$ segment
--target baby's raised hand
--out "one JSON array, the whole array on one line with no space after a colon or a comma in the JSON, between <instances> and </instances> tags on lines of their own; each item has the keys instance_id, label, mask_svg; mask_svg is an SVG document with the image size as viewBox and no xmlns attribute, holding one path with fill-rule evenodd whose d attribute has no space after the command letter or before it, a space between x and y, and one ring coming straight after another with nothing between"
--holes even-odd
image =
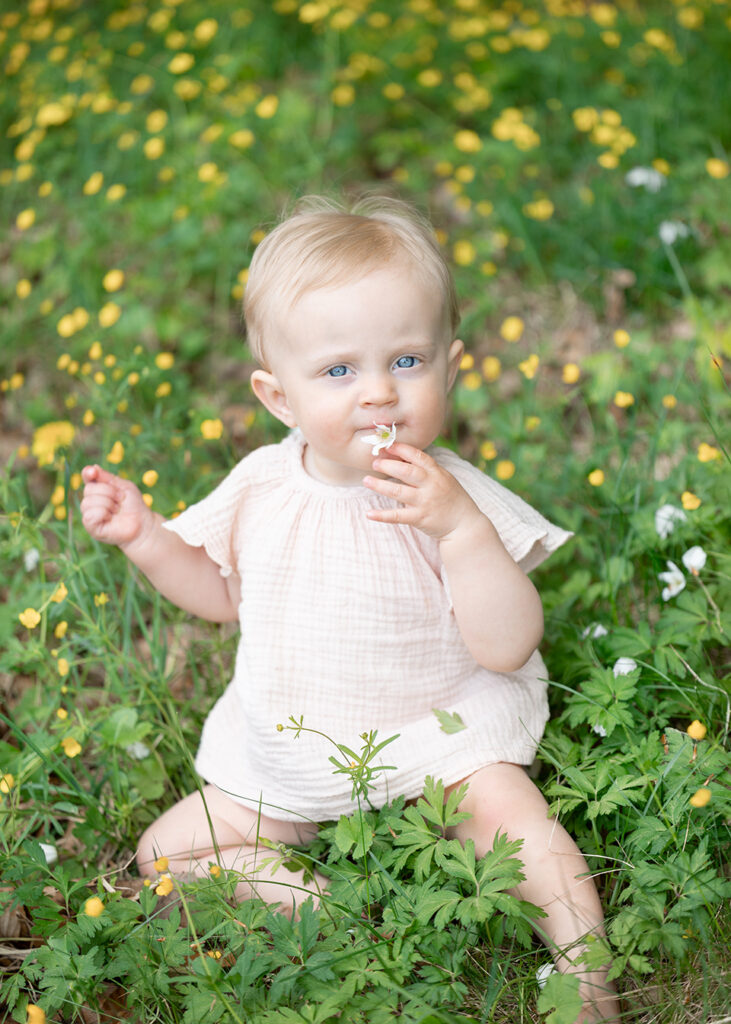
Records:
<instances>
[{"instance_id":1,"label":"baby's raised hand","mask_svg":"<svg viewBox=\"0 0 731 1024\"><path fill-rule=\"evenodd\" d=\"M144 501L138 488L130 481L122 479L95 464L82 469L82 478L85 485L81 504L82 522L87 531L94 539L124 547L140 538L152 523L154 516Z\"/></svg>"},{"instance_id":2,"label":"baby's raised hand","mask_svg":"<svg viewBox=\"0 0 731 1024\"><path fill-rule=\"evenodd\" d=\"M439 541L451 536L458 527L464 527L482 516L478 507L455 478L429 455L419 449L396 441L388 450L388 456L379 455L373 462L373 469L386 475L387 479L367 475L362 482L372 490L400 503L397 508L375 509L368 512L368 518L379 522L412 525Z\"/></svg>"}]
</instances>

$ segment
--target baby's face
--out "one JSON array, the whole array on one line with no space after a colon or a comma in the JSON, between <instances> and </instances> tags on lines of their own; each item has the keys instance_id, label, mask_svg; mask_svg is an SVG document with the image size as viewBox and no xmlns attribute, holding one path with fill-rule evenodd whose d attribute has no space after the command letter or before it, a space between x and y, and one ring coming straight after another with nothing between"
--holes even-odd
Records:
<instances>
[{"instance_id":1,"label":"baby's face","mask_svg":"<svg viewBox=\"0 0 731 1024\"><path fill-rule=\"evenodd\" d=\"M417 277L405 265L395 265L370 273L360 280L306 293L291 309L277 317L277 336L271 351L271 369L283 388L293 424L299 426L306 440L305 466L312 476L340 485L358 484L371 469L373 457L363 438L373 433L373 423L395 425L398 440L422 449L434 442L444 423L449 389L453 383L463 351L462 343L450 339L441 291Z\"/></svg>"}]
</instances>

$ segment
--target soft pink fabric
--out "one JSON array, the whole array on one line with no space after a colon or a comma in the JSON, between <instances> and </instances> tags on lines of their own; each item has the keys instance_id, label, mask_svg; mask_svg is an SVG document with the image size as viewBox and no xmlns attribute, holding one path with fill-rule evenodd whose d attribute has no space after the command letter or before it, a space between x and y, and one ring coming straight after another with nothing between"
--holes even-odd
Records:
<instances>
[{"instance_id":1,"label":"soft pink fabric","mask_svg":"<svg viewBox=\"0 0 731 1024\"><path fill-rule=\"evenodd\" d=\"M243 459L210 495L165 525L193 546L203 545L226 576L234 567L241 577L240 636L234 676L206 720L195 766L203 776L237 800L275 818L325 820L354 810L348 778L334 774L330 756L339 753L327 739L304 732L298 737L276 728L302 716L305 726L359 751L362 733L377 729L379 741L399 734L378 759L398 770L383 772L370 799L376 807L399 794L414 797L422 791L426 774L452 784L492 761L531 763L548 717L546 669L538 652L517 673L499 674L479 666L464 647L453 613L436 542L415 528L374 523L365 517L366 509L393 503L363 487L337 487L311 478L303 468L304 438L296 431L279 444L262 447ZM509 553L528 570L570 537L505 488L445 448L432 448L429 453L455 476L495 525ZM445 734L433 712L434 708L459 713L467 728L454 734Z\"/></svg>"}]
</instances>

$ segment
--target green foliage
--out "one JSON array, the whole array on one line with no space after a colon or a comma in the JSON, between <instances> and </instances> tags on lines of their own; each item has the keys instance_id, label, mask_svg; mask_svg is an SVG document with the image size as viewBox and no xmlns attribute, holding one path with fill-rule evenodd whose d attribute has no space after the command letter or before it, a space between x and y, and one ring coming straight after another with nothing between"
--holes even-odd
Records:
<instances>
[{"instance_id":1,"label":"green foliage","mask_svg":"<svg viewBox=\"0 0 731 1024\"><path fill-rule=\"evenodd\" d=\"M253 406L238 308L252 250L293 195L384 188L428 208L455 268L467 348L445 441L576 534L535 576L544 604L552 718L540 749L538 783L597 874L626 1020L675 1022L716 1018L729 1006L729 686L729 389L729 122L723 102L731 57L728 4L587 4L398 0L388 4L196 1L159 5L32 0L0 10L0 127L7 142L0 163L4 266L0 279L1 431L0 516L0 919L21 923L0 942L1 999L19 1022L29 1000L62 1019L294 1022L438 1022L542 1019L565 1024L576 1015L575 982L553 975L537 995L531 922L539 913L509 893L521 873L519 844L500 834L484 859L451 838L462 793L429 779L418 802L371 809L367 799L389 738L364 730L360 750L334 742L329 768L350 779L361 810L324 826L307 850L275 849L271 855L329 876L328 896L293 923L254 901L236 906L232 876L180 885L172 908L150 888L130 889L136 837L156 815L197 784L191 757L207 709L232 669L231 631L192 623L163 603L118 553L89 542L78 522L79 469L93 459L136 479L165 516L202 497L242 453L280 436L280 428ZM434 709L442 729L457 733L470 726L448 709ZM707 559L694 573L682 559L697 546ZM105 901L98 919L82 910L93 894ZM663 594L670 562L683 589ZM686 730L697 719L708 731L695 741ZM292 741L306 724L291 718Z\"/></svg>"}]
</instances>

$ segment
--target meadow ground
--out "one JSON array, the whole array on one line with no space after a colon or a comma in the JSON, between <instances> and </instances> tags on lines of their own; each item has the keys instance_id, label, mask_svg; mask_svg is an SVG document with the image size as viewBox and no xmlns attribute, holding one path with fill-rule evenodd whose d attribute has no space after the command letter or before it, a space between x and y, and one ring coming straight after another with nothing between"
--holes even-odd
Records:
<instances>
[{"instance_id":1,"label":"meadow ground","mask_svg":"<svg viewBox=\"0 0 731 1024\"><path fill-rule=\"evenodd\" d=\"M231 670L233 631L194 622L155 596L118 553L91 543L78 521L79 470L90 458L132 478L165 516L203 496L237 458L281 433L254 403L239 310L252 251L294 196L321 191L348 196L374 189L409 198L430 215L456 274L467 346L445 441L577 535L534 575L544 601L552 715L536 765L536 780L598 875L626 1022L666 1024L729 1021L729 569L729 396L731 248L728 94L731 6L723 0L657 3L509 0L321 0L161 0L157 3L68 0L3 1L0 5L1 120L0 521L0 999L6 1020L213 1022L545 1021L568 1024L576 1015L573 982L555 976L539 991L535 969L544 962L520 905L506 897L520 851L500 843L481 863L442 839L449 815L436 782L418 807L392 806L329 824L308 851L272 850L272 856L318 865L332 879L328 898L294 924L253 901L237 908L230 898L235 881L212 862L210 879L192 886L160 873L143 885L131 864L136 838L154 816L196 785L192 757L203 718ZM346 758L362 776L372 753L367 743Z\"/></svg>"}]
</instances>

